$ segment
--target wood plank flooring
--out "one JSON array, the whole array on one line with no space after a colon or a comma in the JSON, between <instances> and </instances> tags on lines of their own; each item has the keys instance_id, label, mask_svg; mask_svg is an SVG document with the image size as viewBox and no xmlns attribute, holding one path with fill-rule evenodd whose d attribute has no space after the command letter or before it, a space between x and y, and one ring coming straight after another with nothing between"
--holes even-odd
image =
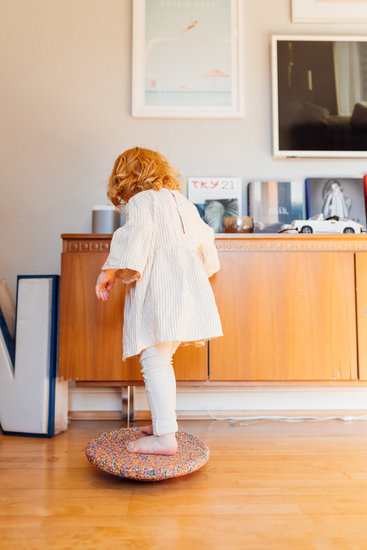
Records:
<instances>
[{"instance_id":1,"label":"wood plank flooring","mask_svg":"<svg viewBox=\"0 0 367 550\"><path fill-rule=\"evenodd\" d=\"M235 550L367 550L367 421L334 421L291 423L268 421L238 421L235 425L225 421L206 421L179 421L179 429L190 432L204 440L210 446L211 456L204 468L188 476L155 483L122 480L101 472L90 465L84 454L86 443L98 433L118 428L117 421L71 421L69 431L52 439L43 439L0 435L0 550L86 549L177 550L186 549Z\"/></svg>"}]
</instances>

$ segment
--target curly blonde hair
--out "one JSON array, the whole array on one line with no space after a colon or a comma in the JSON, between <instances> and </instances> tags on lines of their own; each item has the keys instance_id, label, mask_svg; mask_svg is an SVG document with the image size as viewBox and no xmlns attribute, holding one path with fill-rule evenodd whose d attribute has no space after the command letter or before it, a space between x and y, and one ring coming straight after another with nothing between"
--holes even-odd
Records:
<instances>
[{"instance_id":1,"label":"curly blonde hair","mask_svg":"<svg viewBox=\"0 0 367 550\"><path fill-rule=\"evenodd\" d=\"M158 152L137 147L135 147L125 151L115 160L112 172L108 180L107 195L110 200L115 206L120 207L127 203L131 197L142 191L150 189L159 190L163 187L175 190L180 190L178 180L179 174L171 167L166 159Z\"/></svg>"}]
</instances>

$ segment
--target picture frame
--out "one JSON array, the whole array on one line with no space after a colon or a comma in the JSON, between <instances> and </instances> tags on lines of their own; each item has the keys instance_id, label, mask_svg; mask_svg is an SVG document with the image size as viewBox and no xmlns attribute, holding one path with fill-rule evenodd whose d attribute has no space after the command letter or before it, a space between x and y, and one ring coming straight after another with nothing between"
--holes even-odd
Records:
<instances>
[{"instance_id":1,"label":"picture frame","mask_svg":"<svg viewBox=\"0 0 367 550\"><path fill-rule=\"evenodd\" d=\"M133 5L132 98L132 117L137 118L171 118L234 119L243 118L243 61L242 0L228 0L200 1L134 0Z\"/></svg>"},{"instance_id":2,"label":"picture frame","mask_svg":"<svg viewBox=\"0 0 367 550\"><path fill-rule=\"evenodd\" d=\"M306 205L307 217L309 218L321 213L327 219L332 216L337 215L338 217L352 220L366 227L366 211L364 185L364 181L363 177L342 177L330 175L322 177L314 177L306 178L305 183Z\"/></svg>"},{"instance_id":3,"label":"picture frame","mask_svg":"<svg viewBox=\"0 0 367 550\"><path fill-rule=\"evenodd\" d=\"M367 57L367 36L275 35L272 39L272 108L273 130L273 158L367 158L367 107L363 104L364 90L367 85L367 73L364 68Z\"/></svg>"},{"instance_id":4,"label":"picture frame","mask_svg":"<svg viewBox=\"0 0 367 550\"><path fill-rule=\"evenodd\" d=\"M313 23L349 23L354 22L359 23L367 21L367 0L291 0L292 22Z\"/></svg>"},{"instance_id":5,"label":"picture frame","mask_svg":"<svg viewBox=\"0 0 367 550\"><path fill-rule=\"evenodd\" d=\"M242 179L238 177L189 177L187 180L188 198L196 207L201 217L206 223L212 227L215 233L220 233L225 232L225 227L224 218L232 216L238 217L242 215Z\"/></svg>"}]
</instances>

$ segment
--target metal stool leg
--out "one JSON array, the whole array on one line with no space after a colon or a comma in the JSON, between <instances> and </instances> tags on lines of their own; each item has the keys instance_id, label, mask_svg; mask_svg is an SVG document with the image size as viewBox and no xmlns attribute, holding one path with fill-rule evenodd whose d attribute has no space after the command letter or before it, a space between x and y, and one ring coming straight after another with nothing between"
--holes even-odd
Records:
<instances>
[{"instance_id":1,"label":"metal stool leg","mask_svg":"<svg viewBox=\"0 0 367 550\"><path fill-rule=\"evenodd\" d=\"M134 386L123 386L122 389L122 419L123 423L126 427L130 427L131 424L134 423Z\"/></svg>"}]
</instances>

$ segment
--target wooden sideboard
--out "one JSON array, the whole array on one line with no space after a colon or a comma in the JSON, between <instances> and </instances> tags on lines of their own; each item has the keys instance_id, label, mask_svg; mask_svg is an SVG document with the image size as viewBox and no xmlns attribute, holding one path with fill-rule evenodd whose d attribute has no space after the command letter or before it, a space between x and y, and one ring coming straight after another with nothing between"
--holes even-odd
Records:
<instances>
[{"instance_id":1,"label":"wooden sideboard","mask_svg":"<svg viewBox=\"0 0 367 550\"><path fill-rule=\"evenodd\" d=\"M261 234L220 234L215 237L222 269L210 279L222 321L224 336L211 341L201 348L181 346L176 353L174 362L177 381L186 384L276 384L281 382L316 384L325 381L330 384L364 385L367 378L367 235ZM138 358L131 358L122 363L122 328L125 285L117 282L108 303L99 302L94 294L95 281L109 251L111 235L79 234L64 234L61 270L60 335L59 374L66 379L99 384L134 385L143 383Z\"/></svg>"}]
</instances>

